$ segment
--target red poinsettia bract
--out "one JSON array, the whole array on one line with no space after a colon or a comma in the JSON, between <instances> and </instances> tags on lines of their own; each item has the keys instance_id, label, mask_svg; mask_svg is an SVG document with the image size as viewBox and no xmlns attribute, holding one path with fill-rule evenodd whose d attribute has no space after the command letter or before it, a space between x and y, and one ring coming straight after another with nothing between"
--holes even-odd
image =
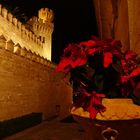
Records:
<instances>
[{"instance_id":1,"label":"red poinsettia bract","mask_svg":"<svg viewBox=\"0 0 140 140\"><path fill-rule=\"evenodd\" d=\"M121 51L122 45L119 40L109 39L102 40L97 38L93 36L90 40L82 42L78 44L72 44L68 45L68 47L64 49L64 53L62 57L60 62L56 68L56 71L63 72L67 75L69 73L75 72L70 79L74 81L76 78L79 88L81 88L80 95L78 100L75 104L76 107L80 107L80 106L89 111L90 115L92 119L96 118L96 114L105 111L105 107L102 104L102 99L105 97L110 98L117 98L135 97L133 93L136 87L139 88L140 82L139 78L140 76L140 69L138 57L136 53L131 51L123 52ZM140 105L140 95L138 95L138 90L136 91L137 98L133 98L138 100ZM113 92L115 93L113 96Z\"/></svg>"},{"instance_id":2,"label":"red poinsettia bract","mask_svg":"<svg viewBox=\"0 0 140 140\"><path fill-rule=\"evenodd\" d=\"M83 94L85 94L85 96L90 97L90 101L89 105L87 109L90 114L90 118L94 119L95 118L96 118L97 113L100 113L105 111L106 109L102 104L102 99L106 96L104 94L98 93L97 94L94 90L92 93L88 93L85 89L82 89Z\"/></svg>"},{"instance_id":3,"label":"red poinsettia bract","mask_svg":"<svg viewBox=\"0 0 140 140\"><path fill-rule=\"evenodd\" d=\"M140 75L140 68L137 68L131 72L130 77L134 77Z\"/></svg>"},{"instance_id":4,"label":"red poinsettia bract","mask_svg":"<svg viewBox=\"0 0 140 140\"><path fill-rule=\"evenodd\" d=\"M106 110L105 106L102 105L102 99L106 96L103 94L93 93L91 96L90 104L88 108L89 114L90 112L90 118L95 119L98 112L99 113L104 112Z\"/></svg>"},{"instance_id":5,"label":"red poinsettia bract","mask_svg":"<svg viewBox=\"0 0 140 140\"><path fill-rule=\"evenodd\" d=\"M64 53L62 57L60 62L56 68L56 69L57 72L64 71L62 72L66 73L66 70L65 72L66 68L68 73L71 68L75 68L75 67L83 65L87 63L87 59L86 55L82 49L83 48L79 46L74 44L70 44L64 51Z\"/></svg>"},{"instance_id":6,"label":"red poinsettia bract","mask_svg":"<svg viewBox=\"0 0 140 140\"><path fill-rule=\"evenodd\" d=\"M105 52L104 55L104 67L106 68L112 63L112 59L113 57L112 53L108 52Z\"/></svg>"}]
</instances>

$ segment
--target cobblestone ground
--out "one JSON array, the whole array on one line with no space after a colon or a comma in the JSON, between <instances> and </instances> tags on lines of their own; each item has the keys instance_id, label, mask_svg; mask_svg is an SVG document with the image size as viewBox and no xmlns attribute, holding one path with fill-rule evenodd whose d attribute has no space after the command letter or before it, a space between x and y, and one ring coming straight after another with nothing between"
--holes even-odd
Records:
<instances>
[{"instance_id":1,"label":"cobblestone ground","mask_svg":"<svg viewBox=\"0 0 140 140\"><path fill-rule=\"evenodd\" d=\"M57 121L46 121L34 127L30 128L18 133L4 139L2 140L82 140L83 138L84 132L83 130L78 123L74 123L74 122L69 123Z\"/></svg>"}]
</instances>

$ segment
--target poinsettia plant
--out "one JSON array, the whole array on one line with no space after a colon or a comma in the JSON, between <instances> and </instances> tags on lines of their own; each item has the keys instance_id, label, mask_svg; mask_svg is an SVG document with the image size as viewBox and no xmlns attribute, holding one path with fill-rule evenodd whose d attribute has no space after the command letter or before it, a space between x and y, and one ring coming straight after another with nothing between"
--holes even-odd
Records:
<instances>
[{"instance_id":1,"label":"poinsettia plant","mask_svg":"<svg viewBox=\"0 0 140 140\"><path fill-rule=\"evenodd\" d=\"M70 81L73 86L74 91L77 95L78 99L74 102L74 106L78 107L82 107L90 113L90 118L95 118L97 113L105 111L106 107L102 103L102 98L132 98L135 103L140 105L140 70L139 59L138 55L134 52L130 51L124 52L121 50L122 46L121 42L119 40L109 39L103 40L93 37L89 40L84 42L80 42L79 44L69 44L64 50L64 52L60 62L57 66L56 69L57 72L63 72L66 77L70 72Z\"/></svg>"}]
</instances>

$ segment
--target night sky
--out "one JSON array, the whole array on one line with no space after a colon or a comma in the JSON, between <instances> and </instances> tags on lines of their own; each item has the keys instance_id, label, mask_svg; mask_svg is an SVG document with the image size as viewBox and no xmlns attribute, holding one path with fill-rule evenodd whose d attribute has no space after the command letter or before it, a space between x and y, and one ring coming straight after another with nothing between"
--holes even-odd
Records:
<instances>
[{"instance_id":1,"label":"night sky","mask_svg":"<svg viewBox=\"0 0 140 140\"><path fill-rule=\"evenodd\" d=\"M98 36L97 32L97 28L92 0L27 0L0 0L0 4L1 3L19 17L20 20L27 20L33 16L38 14L37 13L37 12L40 8L45 7L52 8L50 9L54 10L55 15L54 22L54 30L52 38L53 38L52 43L52 61L56 63L58 63L63 52L63 50L68 44L73 42L76 43L89 39L91 35L95 35ZM18 7L18 10L15 9L15 7Z\"/></svg>"}]
</instances>

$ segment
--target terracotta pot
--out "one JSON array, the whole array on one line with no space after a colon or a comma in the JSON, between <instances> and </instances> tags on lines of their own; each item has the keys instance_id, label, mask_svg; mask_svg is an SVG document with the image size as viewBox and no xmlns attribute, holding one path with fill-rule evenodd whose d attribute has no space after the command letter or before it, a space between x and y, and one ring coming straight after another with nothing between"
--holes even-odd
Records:
<instances>
[{"instance_id":1,"label":"terracotta pot","mask_svg":"<svg viewBox=\"0 0 140 140\"><path fill-rule=\"evenodd\" d=\"M77 108L77 110L74 106L71 110L71 114L72 114L74 119L81 124L85 131L85 135L84 140L140 140L140 106L133 104L133 101L130 99L105 99L107 98L103 99L103 105L106 106L106 110L104 113L100 114L98 113L95 120L91 120L89 116L89 112L85 111L81 108Z\"/></svg>"}]
</instances>

